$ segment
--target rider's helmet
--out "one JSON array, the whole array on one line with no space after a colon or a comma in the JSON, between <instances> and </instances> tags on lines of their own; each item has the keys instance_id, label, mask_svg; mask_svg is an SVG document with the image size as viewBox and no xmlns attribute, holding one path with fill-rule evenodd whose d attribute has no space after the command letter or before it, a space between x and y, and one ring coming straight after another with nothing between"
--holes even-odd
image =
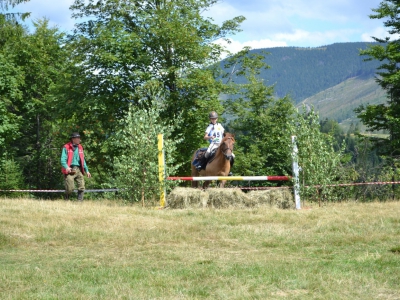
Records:
<instances>
[{"instance_id":1,"label":"rider's helmet","mask_svg":"<svg viewBox=\"0 0 400 300\"><path fill-rule=\"evenodd\" d=\"M209 117L210 119L213 118L218 118L218 114L214 111L213 111L209 113Z\"/></svg>"}]
</instances>

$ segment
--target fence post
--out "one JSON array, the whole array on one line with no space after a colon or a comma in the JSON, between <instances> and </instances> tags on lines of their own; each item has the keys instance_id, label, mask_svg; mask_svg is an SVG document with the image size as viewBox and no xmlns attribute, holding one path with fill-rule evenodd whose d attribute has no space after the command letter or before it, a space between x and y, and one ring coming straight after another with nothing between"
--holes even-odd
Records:
<instances>
[{"instance_id":1,"label":"fence post","mask_svg":"<svg viewBox=\"0 0 400 300\"><path fill-rule=\"evenodd\" d=\"M300 196L299 172L298 159L298 150L296 142L296 136L292 136L292 145L293 149L292 156L292 169L293 173L294 189L294 193L295 203L296 209L301 209Z\"/></svg>"},{"instance_id":2,"label":"fence post","mask_svg":"<svg viewBox=\"0 0 400 300\"><path fill-rule=\"evenodd\" d=\"M165 206L165 194L166 196L165 184L164 179L165 181L165 161L163 143L163 134L158 134L158 158L159 172L160 194L160 206L163 207Z\"/></svg>"}]
</instances>

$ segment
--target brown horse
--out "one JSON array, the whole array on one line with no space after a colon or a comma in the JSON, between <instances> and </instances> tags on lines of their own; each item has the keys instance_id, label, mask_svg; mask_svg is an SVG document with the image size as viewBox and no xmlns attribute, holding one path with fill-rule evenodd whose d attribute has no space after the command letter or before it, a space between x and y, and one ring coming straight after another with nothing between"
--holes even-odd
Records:
<instances>
[{"instance_id":1,"label":"brown horse","mask_svg":"<svg viewBox=\"0 0 400 300\"><path fill-rule=\"evenodd\" d=\"M195 151L192 157L191 164L191 173L192 177L205 176L228 176L230 169L230 163L235 142L234 135L229 133L226 133L219 146L214 157L207 163L205 170L198 171L192 164L195 158L197 150ZM203 184L203 189L207 188L211 181L205 181ZM198 187L198 181L192 181L192 187ZM222 180L220 183L220 187L224 187L226 180Z\"/></svg>"}]
</instances>

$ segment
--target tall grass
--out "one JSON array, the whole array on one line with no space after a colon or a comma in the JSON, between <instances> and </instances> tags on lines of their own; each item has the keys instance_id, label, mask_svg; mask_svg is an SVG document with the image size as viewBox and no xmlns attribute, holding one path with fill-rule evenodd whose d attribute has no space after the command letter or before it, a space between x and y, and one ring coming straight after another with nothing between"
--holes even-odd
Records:
<instances>
[{"instance_id":1,"label":"tall grass","mask_svg":"<svg viewBox=\"0 0 400 300\"><path fill-rule=\"evenodd\" d=\"M311 299L400 299L400 202L358 204L354 203L339 204L299 211L274 209L267 207L244 210L234 209L212 210L159 210L101 202L74 202L0 199L0 299Z\"/></svg>"}]
</instances>

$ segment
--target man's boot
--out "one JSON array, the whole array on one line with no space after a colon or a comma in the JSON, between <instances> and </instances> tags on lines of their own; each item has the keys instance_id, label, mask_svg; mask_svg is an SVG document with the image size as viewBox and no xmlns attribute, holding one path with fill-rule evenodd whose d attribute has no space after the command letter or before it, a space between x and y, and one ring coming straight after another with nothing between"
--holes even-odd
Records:
<instances>
[{"instance_id":1,"label":"man's boot","mask_svg":"<svg viewBox=\"0 0 400 300\"><path fill-rule=\"evenodd\" d=\"M77 196L78 201L83 201L83 199L84 191L78 191L78 198Z\"/></svg>"}]
</instances>

